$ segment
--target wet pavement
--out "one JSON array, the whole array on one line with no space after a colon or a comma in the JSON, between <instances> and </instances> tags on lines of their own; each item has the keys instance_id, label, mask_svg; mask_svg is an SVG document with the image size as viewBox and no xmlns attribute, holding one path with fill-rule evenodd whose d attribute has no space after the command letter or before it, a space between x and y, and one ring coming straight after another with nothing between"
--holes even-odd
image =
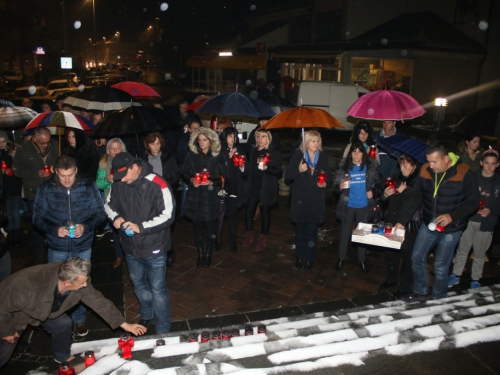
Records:
<instances>
[{"instance_id":1,"label":"wet pavement","mask_svg":"<svg viewBox=\"0 0 500 375\"><path fill-rule=\"evenodd\" d=\"M211 268L197 268L192 226L187 220L175 224L172 235L176 258L175 264L167 273L172 319L172 336L195 330L221 328L274 319L293 317L298 319L309 314L359 307L393 301L392 290L377 294L378 287L384 282L386 269L384 248L370 248L367 255L368 275L357 269L356 248L349 249L347 263L341 271L334 270L340 228L334 217L335 201L330 188L327 204L327 218L320 231L317 255L312 271L298 270L294 267L294 228L289 219L289 196L280 197L271 214L271 228L265 250L257 253L251 248L241 248L244 235L243 210L239 213L238 250L235 254L228 250L227 228L223 234L222 250L214 254ZM364 366L342 366L340 373L374 374L381 373L400 373L402 366L407 374L445 373L470 374L500 373L499 362L494 359L500 345L495 342L458 349L445 349L430 353L418 353L400 357L382 355L366 357ZM114 253L111 235L95 241L93 253L92 284L124 312L127 321L139 321L139 307L129 280L125 262L119 269L113 269ZM41 366L47 366L49 373L55 373L56 368L51 357L48 335L41 329L36 328L25 331L14 359L1 370L0 374L24 374ZM32 263L28 219L25 215L23 225L24 234L21 245L12 249L13 271L26 267ZM491 285L500 282L498 229L489 254L490 262L485 264L483 285ZM88 341L119 337L120 331L111 331L101 319L89 312L88 321L90 332L82 341ZM332 167L338 163L338 156L343 150L345 143L328 148ZM468 287L470 266L469 259L459 289ZM260 226L260 218L256 217L254 230L256 237ZM317 369L313 373L338 373L328 369ZM148 334L155 334L153 324ZM428 267L432 270L432 258Z\"/></svg>"}]
</instances>

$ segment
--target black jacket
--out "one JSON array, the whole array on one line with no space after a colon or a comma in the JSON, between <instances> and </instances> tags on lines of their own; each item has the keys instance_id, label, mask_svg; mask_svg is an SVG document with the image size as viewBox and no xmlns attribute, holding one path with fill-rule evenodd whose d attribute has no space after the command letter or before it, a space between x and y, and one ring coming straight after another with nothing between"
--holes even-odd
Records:
<instances>
[{"instance_id":1,"label":"black jacket","mask_svg":"<svg viewBox=\"0 0 500 375\"><path fill-rule=\"evenodd\" d=\"M303 158L303 154L300 150L296 150L292 155L288 166L285 172L285 181L292 184L291 189L292 197L291 202L290 214L292 222L297 223L323 223L325 218L325 193L326 189L318 187L317 183L318 179L318 171L323 169L327 174L326 184L332 182L332 175L328 161L328 157L325 153L320 152L315 170L311 176L311 172L300 172L298 168Z\"/></svg>"},{"instance_id":2,"label":"black jacket","mask_svg":"<svg viewBox=\"0 0 500 375\"><path fill-rule=\"evenodd\" d=\"M241 208L244 202L245 184L243 177L244 173L239 166L234 166L232 159L229 155L229 151L226 144L222 142L221 152L218 156L218 162L221 173L225 180L224 190L229 194L226 200L226 213L232 213ZM239 144L236 147L240 155L244 155L244 150Z\"/></svg>"},{"instance_id":3,"label":"black jacket","mask_svg":"<svg viewBox=\"0 0 500 375\"><path fill-rule=\"evenodd\" d=\"M14 175L7 175L6 173L2 173L2 178L1 185L3 185L3 189L0 189L2 200L4 202L10 197L21 196L22 192L22 180ZM7 165L7 168L12 168L13 161L12 157L8 154L6 150L1 150L0 155L0 161L5 161Z\"/></svg>"},{"instance_id":4,"label":"black jacket","mask_svg":"<svg viewBox=\"0 0 500 375\"><path fill-rule=\"evenodd\" d=\"M78 129L74 129L76 146L72 148L69 144L61 150L61 154L69 156L75 159L80 176L89 178L95 180L97 176L97 172L100 158L95 146L92 141L85 136L84 132Z\"/></svg>"},{"instance_id":5,"label":"black jacket","mask_svg":"<svg viewBox=\"0 0 500 375\"><path fill-rule=\"evenodd\" d=\"M378 170L378 162L372 162L370 158L367 158L366 165L366 189L367 191L371 190L374 198L368 199L368 208L367 216L363 221L368 222L372 221L373 212L373 208L375 205L383 190L383 184L382 177ZM341 166L338 173L337 173L334 185L334 192L341 195L337 204L336 216L339 221L344 222L347 213L350 189L340 189L340 183L343 179L344 175L349 171L349 163L347 159L341 162Z\"/></svg>"},{"instance_id":6,"label":"black jacket","mask_svg":"<svg viewBox=\"0 0 500 375\"><path fill-rule=\"evenodd\" d=\"M486 199L484 208L489 208L491 212L487 217L481 218L480 230L487 232L493 232L498 221L498 217L500 213L500 177L496 172L492 179L490 189L491 194ZM476 172L477 176L482 173L481 169Z\"/></svg>"},{"instance_id":7,"label":"black jacket","mask_svg":"<svg viewBox=\"0 0 500 375\"><path fill-rule=\"evenodd\" d=\"M120 240L124 251L136 258L143 258L157 256L167 252L171 249L170 225L174 222L175 212L175 202L170 188L164 179L152 172L152 168L149 163L136 159L141 166L141 172L137 180L130 184L117 181L113 182L105 206L105 210L109 218L113 221L119 217L138 225L141 233L136 233L130 237L120 230Z\"/></svg>"},{"instance_id":8,"label":"black jacket","mask_svg":"<svg viewBox=\"0 0 500 375\"><path fill-rule=\"evenodd\" d=\"M277 202L278 184L278 179L283 175L282 158L280 151L274 148L272 144L271 144L268 150L270 155L270 160L267 168L264 173L260 195L261 196L252 198L260 198L260 206L272 206ZM252 189L253 175L259 166L252 162L254 155L257 151L257 148L253 148L247 161L246 167L248 175L245 191L245 203L248 203Z\"/></svg>"}]
</instances>

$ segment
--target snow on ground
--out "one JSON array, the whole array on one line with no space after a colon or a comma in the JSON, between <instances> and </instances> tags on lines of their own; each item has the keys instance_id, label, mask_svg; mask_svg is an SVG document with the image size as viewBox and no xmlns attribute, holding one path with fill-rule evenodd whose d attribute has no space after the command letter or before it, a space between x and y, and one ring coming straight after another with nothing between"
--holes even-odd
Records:
<instances>
[{"instance_id":1,"label":"snow on ground","mask_svg":"<svg viewBox=\"0 0 500 375\"><path fill-rule=\"evenodd\" d=\"M294 372L302 372L348 365L362 366L366 357L383 353L390 355L405 356L413 353L443 350L447 348L459 348L483 342L500 341L500 284L492 287L466 291L462 294L450 293L446 299L408 304L398 301L314 314L300 317L271 319L254 323L255 328L258 324L267 324L267 334L256 334L246 337L240 326L241 336L226 340L203 343L181 343L179 333L164 337L166 346L156 347L156 339L136 339L133 351L133 361L122 360L117 344L117 338L91 342L75 343L71 353L78 354L90 349L94 350L98 361L81 374L175 375L187 373L204 375L214 373L244 375L276 374ZM249 363L256 363L259 368L248 368Z\"/></svg>"}]
</instances>

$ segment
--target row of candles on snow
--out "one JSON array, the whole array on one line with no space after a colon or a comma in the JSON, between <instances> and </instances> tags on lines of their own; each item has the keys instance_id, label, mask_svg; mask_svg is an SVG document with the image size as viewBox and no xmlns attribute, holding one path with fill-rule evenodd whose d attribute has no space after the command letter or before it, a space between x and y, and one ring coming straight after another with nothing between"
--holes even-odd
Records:
<instances>
[{"instance_id":1,"label":"row of candles on snow","mask_svg":"<svg viewBox=\"0 0 500 375\"><path fill-rule=\"evenodd\" d=\"M205 343L212 341L229 340L233 337L240 337L240 329L234 329L228 330L226 329L221 331L217 330L211 331L203 331L199 334L195 332L188 334L179 335L179 343L194 343L198 342ZM122 358L127 359L132 358L132 348L134 345L134 340L129 333L124 333L118 340L118 345L122 352ZM57 375L75 375L75 370L68 361L61 364ZM85 366L88 367L92 365L96 362L95 354L93 350L89 350L84 353L84 358ZM244 333L245 336L250 336L254 334L254 327L249 325L245 326ZM266 334L268 328L264 325L257 325L257 334ZM157 339L154 348L165 346L166 344L165 339Z\"/></svg>"}]
</instances>

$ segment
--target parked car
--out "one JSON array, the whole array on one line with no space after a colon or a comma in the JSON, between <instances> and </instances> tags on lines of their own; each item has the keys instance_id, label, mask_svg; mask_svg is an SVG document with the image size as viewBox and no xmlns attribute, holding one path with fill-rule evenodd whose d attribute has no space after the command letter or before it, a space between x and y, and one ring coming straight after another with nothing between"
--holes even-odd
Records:
<instances>
[{"instance_id":1,"label":"parked car","mask_svg":"<svg viewBox=\"0 0 500 375\"><path fill-rule=\"evenodd\" d=\"M296 105L308 106L322 109L328 112L337 119L350 131L353 127L357 119L348 118L347 111L354 102L362 95L371 92L360 85L336 83L338 82L310 81L303 81L299 83L297 98L292 98Z\"/></svg>"},{"instance_id":2,"label":"parked car","mask_svg":"<svg viewBox=\"0 0 500 375\"><path fill-rule=\"evenodd\" d=\"M21 71L17 70L4 70L1 75L4 80L6 86L11 86L16 87L20 85L22 83L23 79L23 74Z\"/></svg>"},{"instance_id":3,"label":"parked car","mask_svg":"<svg viewBox=\"0 0 500 375\"><path fill-rule=\"evenodd\" d=\"M14 97L19 98L36 96L37 97L44 97L49 96L49 93L47 89L43 86L25 86L19 88L14 91ZM33 87L35 88L35 92L31 91Z\"/></svg>"},{"instance_id":4,"label":"parked car","mask_svg":"<svg viewBox=\"0 0 500 375\"><path fill-rule=\"evenodd\" d=\"M49 96L53 94L55 90L63 89L66 90L77 90L77 88L74 82L70 79L55 79L57 80L53 80L47 85L47 89L49 93Z\"/></svg>"}]
</instances>

